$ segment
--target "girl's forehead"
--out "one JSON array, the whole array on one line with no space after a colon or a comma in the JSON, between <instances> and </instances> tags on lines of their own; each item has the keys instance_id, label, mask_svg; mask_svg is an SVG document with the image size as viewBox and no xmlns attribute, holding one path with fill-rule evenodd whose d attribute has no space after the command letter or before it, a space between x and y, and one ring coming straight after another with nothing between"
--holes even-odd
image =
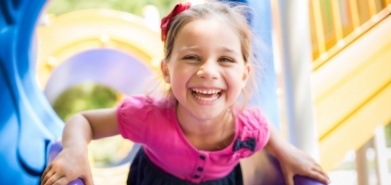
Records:
<instances>
[{"instance_id":1,"label":"girl's forehead","mask_svg":"<svg viewBox=\"0 0 391 185\"><path fill-rule=\"evenodd\" d=\"M226 28L222 23L215 20L195 20L184 25L179 31L175 38L174 42L173 51L173 55L178 54L190 52L199 52L206 53L210 52L219 53L223 53L231 55L232 57L236 56L241 59L242 53L241 41L237 33L232 29Z\"/></svg>"},{"instance_id":2,"label":"girl's forehead","mask_svg":"<svg viewBox=\"0 0 391 185\"><path fill-rule=\"evenodd\" d=\"M214 20L197 20L190 22L183 26L179 31L175 39L175 43L181 45L187 45L185 46L194 49L198 46L202 45L203 46L217 46L227 48L231 50L235 50L240 49L240 44L241 44L239 36L235 30L231 28L227 27L221 22Z\"/></svg>"},{"instance_id":3,"label":"girl's forehead","mask_svg":"<svg viewBox=\"0 0 391 185\"><path fill-rule=\"evenodd\" d=\"M227 26L225 22L214 19L198 19L189 22L183 25L181 29L177 32L176 38L181 38L185 40L188 40L197 39L193 37L198 37L207 39L207 38L211 39L223 37L229 37L229 39L239 39L239 35L235 29L233 27Z\"/></svg>"}]
</instances>

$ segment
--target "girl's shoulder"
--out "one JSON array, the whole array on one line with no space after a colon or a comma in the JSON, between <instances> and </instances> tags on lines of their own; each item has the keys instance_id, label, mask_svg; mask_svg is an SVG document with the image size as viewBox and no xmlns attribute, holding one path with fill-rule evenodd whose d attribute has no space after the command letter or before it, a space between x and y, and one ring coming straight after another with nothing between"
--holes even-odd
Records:
<instances>
[{"instance_id":1,"label":"girl's shoulder","mask_svg":"<svg viewBox=\"0 0 391 185\"><path fill-rule=\"evenodd\" d=\"M259 129L260 126L265 126L269 123L268 122L265 116L260 108L256 107L250 107L252 108L247 108L240 110L235 111L236 117L236 119L239 124L239 126L243 127L247 127L255 129Z\"/></svg>"},{"instance_id":2,"label":"girl's shoulder","mask_svg":"<svg viewBox=\"0 0 391 185\"><path fill-rule=\"evenodd\" d=\"M252 107L254 108L247 108L240 111L238 115L236 120L237 130L237 139L234 148L241 148L242 143L246 143L252 146L250 151L245 152L240 156L248 156L252 152L257 151L265 146L269 138L270 134L270 129L268 121L265 116L262 112L260 108Z\"/></svg>"},{"instance_id":3,"label":"girl's shoulder","mask_svg":"<svg viewBox=\"0 0 391 185\"><path fill-rule=\"evenodd\" d=\"M236 128L237 136L235 140L234 147L234 151L238 151L240 157L246 157L252 154L265 146L269 138L270 134L270 130L268 122L260 108L247 108L242 110L237 113L236 122L237 127ZM251 150L240 150L244 148L247 148Z\"/></svg>"}]
</instances>

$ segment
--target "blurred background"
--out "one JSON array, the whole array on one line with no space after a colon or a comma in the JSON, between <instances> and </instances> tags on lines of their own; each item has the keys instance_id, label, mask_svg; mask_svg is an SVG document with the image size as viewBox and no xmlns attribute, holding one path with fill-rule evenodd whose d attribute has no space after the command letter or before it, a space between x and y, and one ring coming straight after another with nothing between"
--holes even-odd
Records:
<instances>
[{"instance_id":1,"label":"blurred background","mask_svg":"<svg viewBox=\"0 0 391 185\"><path fill-rule=\"evenodd\" d=\"M333 185L391 185L391 0L325 0L303 1L305 6L291 1L245 1L252 5L257 12L254 16L253 25L256 33L265 44L264 50L257 51L263 56L265 68L260 85L266 92L256 95L253 101L268 110L267 114L286 137L297 146L309 152L314 152L323 167L329 173ZM161 17L167 14L178 1L166 0L144 0L140 1L118 0L51 0L38 5L29 5L20 1L5 1L0 3L3 16L1 20L1 76L0 87L4 89L0 97L6 106L1 109L0 152L5 155L0 160L1 166L10 166L15 172L22 171L28 174L18 183L13 182L19 176L11 172L9 177L0 177L2 184L26 184L36 182L43 165L46 165L44 151L50 142L60 138L64 121L74 113L84 110L116 106L125 96L147 92L155 87L159 72L159 63L163 55L159 29ZM89 147L95 184L124 184L129 168L130 152L134 144L117 136L93 141ZM27 23L29 14L20 13L21 25L30 25L13 30L18 18L17 10L37 15L37 24ZM26 27L31 28L31 39L20 36ZM27 52L26 58L8 51ZM35 145L30 138L46 141ZM24 11L35 6L41 12ZM294 16L304 8L308 13ZM26 40L32 40L30 45L25 46ZM192 3L201 3L204 1L192 1Z\"/></svg>"}]
</instances>

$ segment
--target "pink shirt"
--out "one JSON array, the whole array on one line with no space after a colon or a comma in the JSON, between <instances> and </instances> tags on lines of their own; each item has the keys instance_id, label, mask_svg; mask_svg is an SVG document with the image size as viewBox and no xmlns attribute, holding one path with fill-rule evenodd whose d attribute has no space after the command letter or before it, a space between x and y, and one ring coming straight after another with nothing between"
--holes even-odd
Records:
<instances>
[{"instance_id":1,"label":"pink shirt","mask_svg":"<svg viewBox=\"0 0 391 185\"><path fill-rule=\"evenodd\" d=\"M176 109L173 107L169 108L164 106L157 100L143 96L132 96L124 100L118 107L117 112L117 116L120 132L123 137L137 143L143 144L145 153L154 164L164 171L184 180L197 183L218 179L228 175L231 170L238 164L240 158L248 157L265 146L269 138L269 128L265 118L262 114L259 109L245 109L236 119L236 133L233 141L227 148L217 151L207 151L199 150L191 145L183 133L179 125L176 115ZM238 139L242 141L255 141L253 151L245 147L240 147L234 152L234 148Z\"/></svg>"}]
</instances>

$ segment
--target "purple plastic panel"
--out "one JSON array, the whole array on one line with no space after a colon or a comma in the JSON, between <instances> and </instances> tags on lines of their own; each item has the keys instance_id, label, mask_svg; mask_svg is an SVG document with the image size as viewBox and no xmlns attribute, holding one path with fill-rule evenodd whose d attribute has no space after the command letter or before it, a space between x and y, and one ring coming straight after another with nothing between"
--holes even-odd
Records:
<instances>
[{"instance_id":1,"label":"purple plastic panel","mask_svg":"<svg viewBox=\"0 0 391 185\"><path fill-rule=\"evenodd\" d=\"M86 82L90 82L104 85L126 95L143 93L147 86L155 76L152 70L135 57L118 50L108 49L102 48L104 49L95 49L81 52L71 57L65 61L54 70L45 88L44 93L51 103L62 93L69 88L75 85Z\"/></svg>"},{"instance_id":2,"label":"purple plastic panel","mask_svg":"<svg viewBox=\"0 0 391 185\"><path fill-rule=\"evenodd\" d=\"M323 183L310 178L303 176L295 176L294 180L295 184L300 185L326 185Z\"/></svg>"}]
</instances>

